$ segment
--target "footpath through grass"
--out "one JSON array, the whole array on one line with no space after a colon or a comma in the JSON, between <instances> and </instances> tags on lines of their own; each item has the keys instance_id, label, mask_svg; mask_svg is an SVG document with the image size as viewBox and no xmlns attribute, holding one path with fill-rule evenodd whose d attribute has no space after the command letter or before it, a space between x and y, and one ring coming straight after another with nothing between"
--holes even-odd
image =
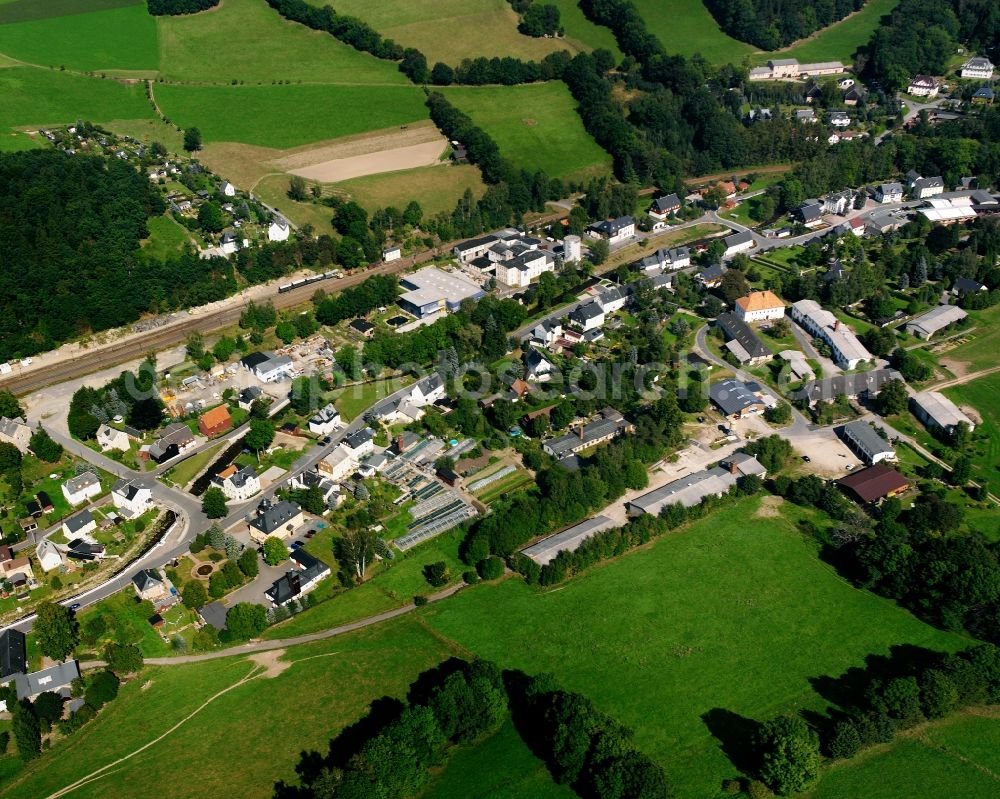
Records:
<instances>
[{"instance_id":1,"label":"footpath through grass","mask_svg":"<svg viewBox=\"0 0 1000 799\"><path fill-rule=\"evenodd\" d=\"M292 664L283 671L280 662L268 675L250 681L219 698L162 741L71 794L74 799L147 796L150 786L159 786L170 799L202 799L207 796L270 799L277 779L293 781L300 752L313 749L325 753L330 736L359 719L373 700L385 696L402 697L417 675L455 653L413 619L401 619L345 637L294 647L282 656ZM217 691L238 681L253 668L246 658L228 658L200 663L147 669L95 720L42 755L3 790L10 799L38 799L79 779L98 768L158 737Z\"/></svg>"},{"instance_id":2,"label":"footpath through grass","mask_svg":"<svg viewBox=\"0 0 1000 799\"><path fill-rule=\"evenodd\" d=\"M813 514L786 504L778 517L761 517L756 511L759 500L749 499L714 512L701 522L548 591L533 590L517 579L471 588L422 612L437 631L477 654L532 673L551 671L567 688L585 693L606 711L635 729L637 745L663 764L682 797L704 797L736 772L707 726L706 713L722 710L758 719L806 708L821 711L827 704L813 689L809 679L826 675L837 676L872 653L885 653L893 644L908 643L946 650L964 645L965 639L935 630L892 603L852 587L817 557L814 545L797 531L796 522Z\"/></svg>"}]
</instances>

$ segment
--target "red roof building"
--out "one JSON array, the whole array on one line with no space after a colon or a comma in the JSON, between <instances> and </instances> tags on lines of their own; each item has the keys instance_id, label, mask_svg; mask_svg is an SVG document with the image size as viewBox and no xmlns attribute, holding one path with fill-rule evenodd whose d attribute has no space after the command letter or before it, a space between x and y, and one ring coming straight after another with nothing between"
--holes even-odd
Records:
<instances>
[{"instance_id":1,"label":"red roof building","mask_svg":"<svg viewBox=\"0 0 1000 799\"><path fill-rule=\"evenodd\" d=\"M200 417L198 423L200 432L207 437L213 437L229 430L232 426L232 420L228 409L225 405L221 405L208 411Z\"/></svg>"},{"instance_id":2,"label":"red roof building","mask_svg":"<svg viewBox=\"0 0 1000 799\"><path fill-rule=\"evenodd\" d=\"M880 462L873 466L848 475L838 481L839 485L862 504L874 503L886 498L895 496L907 490L910 486L908 479L898 471Z\"/></svg>"}]
</instances>

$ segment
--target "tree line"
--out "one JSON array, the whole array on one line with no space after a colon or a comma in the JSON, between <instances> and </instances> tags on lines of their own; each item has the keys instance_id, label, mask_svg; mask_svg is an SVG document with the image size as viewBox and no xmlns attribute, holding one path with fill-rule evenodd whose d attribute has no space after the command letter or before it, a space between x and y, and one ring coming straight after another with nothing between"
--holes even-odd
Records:
<instances>
[{"instance_id":1,"label":"tree line","mask_svg":"<svg viewBox=\"0 0 1000 799\"><path fill-rule=\"evenodd\" d=\"M511 721L527 745L545 762L556 782L570 785L580 797L612 799L665 799L672 794L664 771L632 743L632 731L598 709L586 697L562 689L548 676L534 677L518 672L504 672L493 662L451 659L420 675L410 687L406 700L383 699L376 703L366 717L331 740L328 754L305 753L297 767L300 785L276 784L274 799L357 799L374 796L395 799L419 794L430 778L430 770L443 768L460 746L473 746Z\"/></svg>"},{"instance_id":2,"label":"tree line","mask_svg":"<svg viewBox=\"0 0 1000 799\"><path fill-rule=\"evenodd\" d=\"M870 655L864 667L855 667L839 677L819 677L811 680L818 693L836 705L826 717L815 713L809 720L797 715L780 715L761 723L746 719L731 720L725 732L719 723L720 737L727 737L726 747L744 754L737 764L754 778L750 781L727 780L725 788L744 789L752 796L763 795L758 784L782 796L810 789L818 778L824 756L832 760L850 759L871 746L891 743L898 734L927 721L938 719L965 708L991 704L1000 700L1000 648L987 643L949 654L912 646L894 646L888 656Z\"/></svg>"},{"instance_id":3,"label":"tree line","mask_svg":"<svg viewBox=\"0 0 1000 799\"><path fill-rule=\"evenodd\" d=\"M154 16L169 15L183 15L197 13L218 6L221 0L147 0L147 7L150 14Z\"/></svg>"}]
</instances>

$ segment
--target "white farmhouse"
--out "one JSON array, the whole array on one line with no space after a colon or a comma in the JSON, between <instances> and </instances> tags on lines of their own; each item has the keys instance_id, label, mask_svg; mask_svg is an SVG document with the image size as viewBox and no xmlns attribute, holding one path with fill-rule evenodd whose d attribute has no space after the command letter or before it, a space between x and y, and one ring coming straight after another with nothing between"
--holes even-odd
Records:
<instances>
[{"instance_id":1,"label":"white farmhouse","mask_svg":"<svg viewBox=\"0 0 1000 799\"><path fill-rule=\"evenodd\" d=\"M962 65L960 72L961 78L988 80L992 78L994 70L994 66L991 61L986 57L976 56L971 58Z\"/></svg>"},{"instance_id":2,"label":"white farmhouse","mask_svg":"<svg viewBox=\"0 0 1000 799\"><path fill-rule=\"evenodd\" d=\"M341 416L332 402L316 412L309 420L309 430L318 435L325 436L331 433L341 425Z\"/></svg>"},{"instance_id":3,"label":"white farmhouse","mask_svg":"<svg viewBox=\"0 0 1000 799\"><path fill-rule=\"evenodd\" d=\"M111 498L114 505L125 517L133 518L141 515L150 507L152 500L152 490L137 480L127 480L121 479L113 486Z\"/></svg>"},{"instance_id":4,"label":"white farmhouse","mask_svg":"<svg viewBox=\"0 0 1000 799\"><path fill-rule=\"evenodd\" d=\"M77 505L101 494L101 485L99 479L91 472L84 472L65 481L62 486L62 493L70 505Z\"/></svg>"},{"instance_id":5,"label":"white farmhouse","mask_svg":"<svg viewBox=\"0 0 1000 799\"><path fill-rule=\"evenodd\" d=\"M738 317L745 322L763 321L781 319L785 314L785 307L783 301L770 290L751 292L748 296L739 298L735 302L735 312Z\"/></svg>"}]
</instances>

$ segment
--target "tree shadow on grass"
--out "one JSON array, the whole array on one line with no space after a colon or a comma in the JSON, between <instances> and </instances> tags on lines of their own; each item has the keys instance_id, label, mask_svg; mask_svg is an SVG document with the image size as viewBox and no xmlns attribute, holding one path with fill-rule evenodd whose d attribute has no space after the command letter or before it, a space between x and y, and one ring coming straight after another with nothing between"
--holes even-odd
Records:
<instances>
[{"instance_id":1,"label":"tree shadow on grass","mask_svg":"<svg viewBox=\"0 0 1000 799\"><path fill-rule=\"evenodd\" d=\"M701 718L710 732L719 742L721 750L738 770L744 774L753 775L758 771L759 762L754 743L761 726L758 721L741 716L735 712L720 708L714 708L702 714Z\"/></svg>"}]
</instances>

